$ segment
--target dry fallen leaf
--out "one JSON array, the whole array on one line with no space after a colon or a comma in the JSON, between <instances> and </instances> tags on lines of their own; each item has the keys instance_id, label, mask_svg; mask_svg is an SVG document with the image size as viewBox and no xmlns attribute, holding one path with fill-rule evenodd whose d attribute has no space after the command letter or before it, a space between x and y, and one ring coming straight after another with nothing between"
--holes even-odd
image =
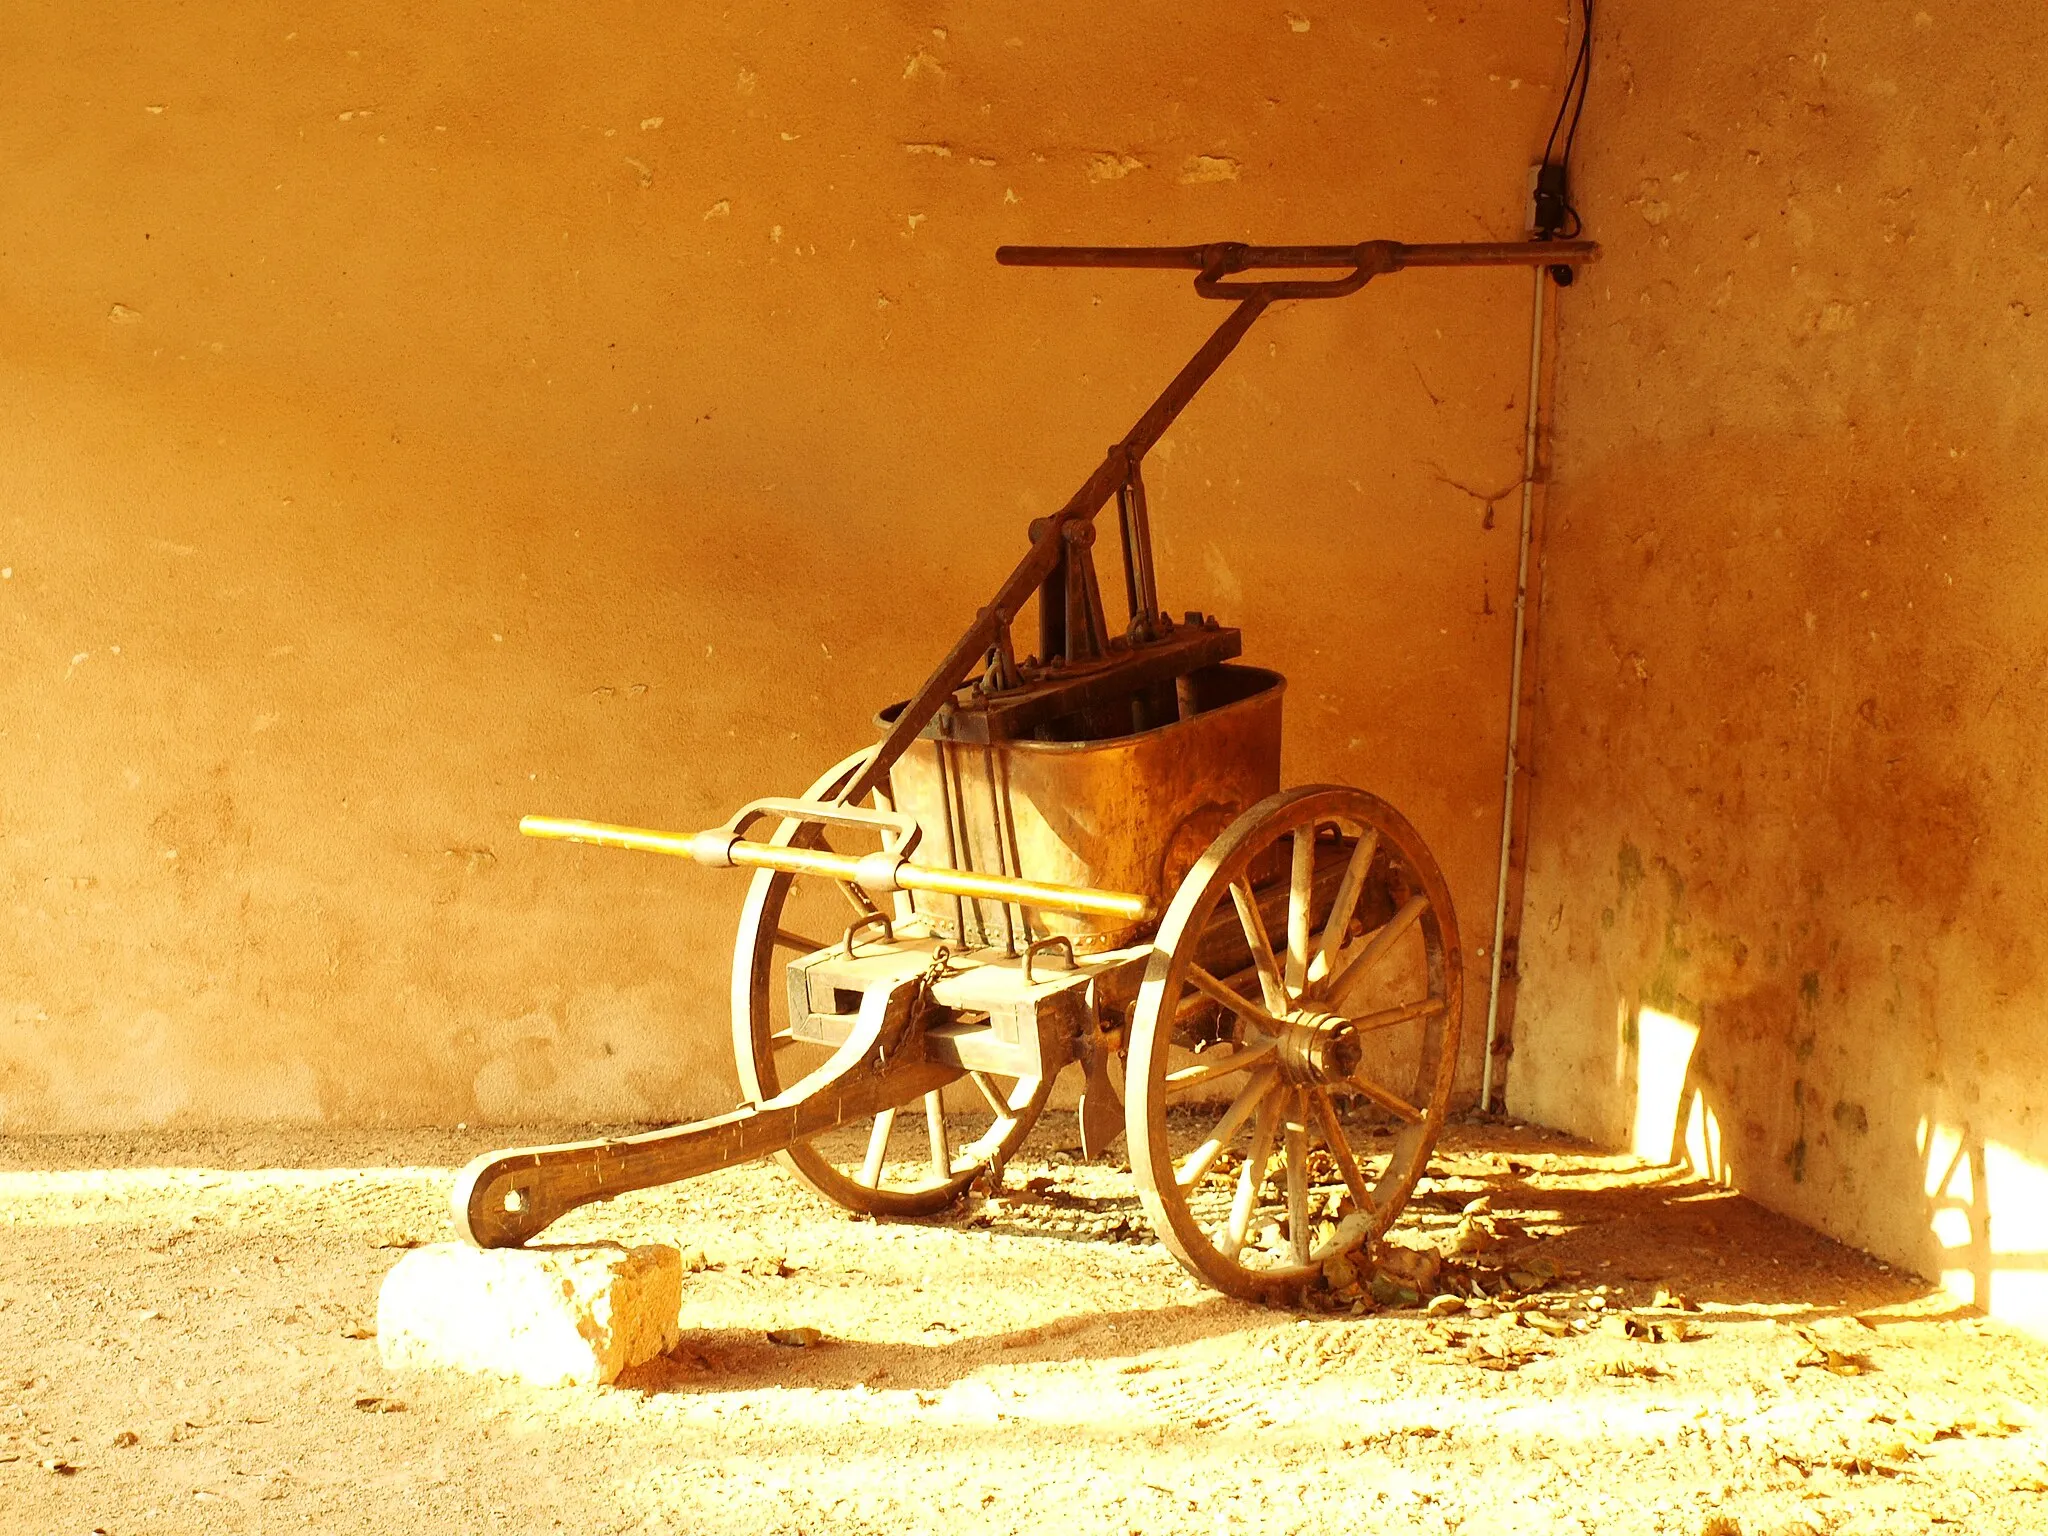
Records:
<instances>
[{"instance_id":1,"label":"dry fallen leaf","mask_svg":"<svg viewBox=\"0 0 2048 1536\"><path fill-rule=\"evenodd\" d=\"M1410 1247L1396 1242L1387 1242L1380 1245L1374 1255L1375 1265L1381 1274L1408 1288L1419 1291L1431 1285L1442 1268L1441 1255L1432 1247Z\"/></svg>"},{"instance_id":2,"label":"dry fallen leaf","mask_svg":"<svg viewBox=\"0 0 2048 1536\"><path fill-rule=\"evenodd\" d=\"M1466 1357L1468 1362L1481 1368L1498 1371L1515 1371L1532 1361L1548 1354L1547 1350L1523 1343L1510 1343L1499 1339L1475 1338Z\"/></svg>"},{"instance_id":3,"label":"dry fallen leaf","mask_svg":"<svg viewBox=\"0 0 2048 1536\"><path fill-rule=\"evenodd\" d=\"M1322 1276L1328 1288L1334 1293L1355 1287L1359 1278L1357 1266L1349 1255L1338 1253L1324 1260L1321 1266Z\"/></svg>"},{"instance_id":4,"label":"dry fallen leaf","mask_svg":"<svg viewBox=\"0 0 2048 1536\"><path fill-rule=\"evenodd\" d=\"M1608 1362L1601 1367L1599 1374L1605 1377L1616 1378L1656 1379L1664 1377L1667 1373L1652 1361L1615 1360Z\"/></svg>"},{"instance_id":5,"label":"dry fallen leaf","mask_svg":"<svg viewBox=\"0 0 2048 1536\"><path fill-rule=\"evenodd\" d=\"M1668 1343L1681 1342L1701 1336L1701 1329L1679 1317L1645 1317L1633 1314L1610 1314L1599 1324L1602 1332L1653 1343Z\"/></svg>"},{"instance_id":6,"label":"dry fallen leaf","mask_svg":"<svg viewBox=\"0 0 2048 1536\"><path fill-rule=\"evenodd\" d=\"M1379 1306L1396 1308L1413 1307L1420 1304L1420 1294L1416 1289L1401 1283L1389 1275L1379 1274L1372 1279L1369 1290L1370 1298Z\"/></svg>"},{"instance_id":7,"label":"dry fallen leaf","mask_svg":"<svg viewBox=\"0 0 2048 1536\"><path fill-rule=\"evenodd\" d=\"M1458 1255L1469 1255L1493 1251L1502 1245L1493 1221L1482 1213L1476 1213L1461 1219L1452 1237L1451 1252Z\"/></svg>"},{"instance_id":8,"label":"dry fallen leaf","mask_svg":"<svg viewBox=\"0 0 2048 1536\"><path fill-rule=\"evenodd\" d=\"M1800 1367L1819 1367L1839 1376L1854 1377L1872 1368L1868 1356L1834 1349L1807 1329L1795 1327L1793 1331L1808 1348L1794 1363Z\"/></svg>"}]
</instances>

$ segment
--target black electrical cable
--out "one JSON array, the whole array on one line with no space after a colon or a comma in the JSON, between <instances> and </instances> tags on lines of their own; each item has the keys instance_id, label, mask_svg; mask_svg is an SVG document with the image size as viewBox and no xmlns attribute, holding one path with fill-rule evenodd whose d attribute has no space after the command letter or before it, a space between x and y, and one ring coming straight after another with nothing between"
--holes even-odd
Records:
<instances>
[{"instance_id":1,"label":"black electrical cable","mask_svg":"<svg viewBox=\"0 0 2048 1536\"><path fill-rule=\"evenodd\" d=\"M1565 151L1561 163L1568 163L1585 99L1585 90L1589 79L1592 12L1592 0L1580 0L1581 23L1579 40L1558 112L1546 144L1543 159L1550 163L1560 130L1566 131ZM1568 112L1571 119L1570 129L1565 130L1565 122Z\"/></svg>"},{"instance_id":2,"label":"black electrical cable","mask_svg":"<svg viewBox=\"0 0 2048 1536\"><path fill-rule=\"evenodd\" d=\"M1580 48L1577 57L1578 93L1561 158L1567 172L1567 189L1569 194L1569 170L1590 82L1591 50L1592 0L1582 0L1582 31ZM1583 227L1578 211L1568 195L1565 208L1572 220L1568 238L1577 238Z\"/></svg>"},{"instance_id":3,"label":"black electrical cable","mask_svg":"<svg viewBox=\"0 0 2048 1536\"><path fill-rule=\"evenodd\" d=\"M1532 183L1531 236L1538 241L1579 238L1584 223L1572 200L1569 169L1590 81L1593 0L1579 0L1579 36L1553 125ZM1570 286L1576 273L1568 263L1551 266L1548 273L1558 286ZM1559 151L1560 133L1564 138Z\"/></svg>"}]
</instances>

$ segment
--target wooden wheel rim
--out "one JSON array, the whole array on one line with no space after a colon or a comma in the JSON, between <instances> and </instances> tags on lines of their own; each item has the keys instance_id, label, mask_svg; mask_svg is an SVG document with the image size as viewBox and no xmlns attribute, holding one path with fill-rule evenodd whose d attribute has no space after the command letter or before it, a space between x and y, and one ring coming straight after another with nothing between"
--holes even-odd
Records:
<instances>
[{"instance_id":1,"label":"wooden wheel rim","mask_svg":"<svg viewBox=\"0 0 2048 1536\"><path fill-rule=\"evenodd\" d=\"M1395 809L1366 792L1342 786L1311 786L1280 792L1248 810L1220 835L1182 882L1160 926L1133 1016L1126 1084L1128 1129L1135 1180L1156 1233L1185 1268L1215 1289L1251 1300L1299 1296L1327 1256L1379 1238L1404 1205L1442 1127L1456 1071L1462 1004L1462 959L1448 885L1418 833ZM1418 1017L1422 1033L1413 1098L1401 1102L1417 1114L1400 1132L1377 1179L1346 1177L1356 1210L1324 1252L1290 1236L1290 1260L1265 1268L1244 1262L1242 1245L1228 1252L1231 1226L1242 1239L1272 1176L1257 1177L1246 1219L1226 1216L1220 1243L1190 1203L1208 1173L1198 1174L1186 1188L1168 1140L1169 1060L1185 998L1214 978L1196 978L1195 946L1221 908L1237 906L1230 891L1283 840L1290 841L1285 936L1272 935L1274 971L1288 995L1289 1014L1329 1013L1330 993L1358 986L1358 964L1376 965L1406 934L1398 933L1374 952L1373 944L1418 897L1423 905L1404 924L1421 932L1429 995L1421 1002L1440 1006L1434 1018ZM1316 1086L1282 1072L1277 1048L1265 1065L1245 1064L1231 1108L1210 1130L1227 1148L1249 1133L1247 1168L1261 1153L1282 1158L1291 1227L1297 1228L1310 1130L1323 1130L1325 1151L1351 1150L1327 1103L1315 1104ZM1331 845L1349 863L1372 834L1350 907L1377 881L1398 899L1394 919L1351 947L1342 933L1333 952L1325 945L1335 908L1346 896L1341 883L1318 932L1309 932L1312 895L1296 919L1296 888L1314 891L1319 831L1333 824L1353 840ZM1305 886L1294 833L1308 829L1310 855ZM1256 985L1260 1004L1274 1002L1263 973ZM1242 1202L1249 1172L1240 1172L1232 1203ZM1320 979L1310 977L1318 955L1327 963Z\"/></svg>"},{"instance_id":2,"label":"wooden wheel rim","mask_svg":"<svg viewBox=\"0 0 2048 1536\"><path fill-rule=\"evenodd\" d=\"M870 1141L875 1179L869 1184L843 1170L807 1141L775 1154L779 1162L816 1193L847 1209L875 1215L925 1216L950 1207L980 1176L1000 1169L1028 1136L1049 1097L1050 1078L1005 1079L977 1073L982 1098L1002 1101L1005 1113L991 1115L990 1127L976 1140L948 1151L952 1172L942 1179L935 1171L941 1146L930 1095L923 1114L894 1110L878 1117ZM797 876L763 869L751 879L735 942L731 986L731 1017L734 1055L742 1091L757 1104L784 1088L774 1060L771 987L781 984L775 961L784 907ZM924 1120L934 1161L925 1178L888 1184L886 1169L872 1150L909 1131L913 1120ZM835 797L874 754L869 746L838 763L810 787L804 798L818 800ZM769 841L785 846L818 841L819 823L790 820L780 824Z\"/></svg>"}]
</instances>

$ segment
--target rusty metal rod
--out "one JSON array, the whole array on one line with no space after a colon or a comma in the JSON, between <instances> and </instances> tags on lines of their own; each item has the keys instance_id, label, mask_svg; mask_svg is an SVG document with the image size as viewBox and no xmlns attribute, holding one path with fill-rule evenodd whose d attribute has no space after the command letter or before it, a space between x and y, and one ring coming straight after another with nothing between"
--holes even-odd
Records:
<instances>
[{"instance_id":1,"label":"rusty metal rod","mask_svg":"<svg viewBox=\"0 0 2048 1536\"><path fill-rule=\"evenodd\" d=\"M722 830L684 834L566 818L526 816L519 828L527 836L684 857L712 866L762 868L812 875L883 891L920 890L959 897L1011 902L1031 907L1143 921L1155 914L1142 894L1068 886L913 863L899 854L842 855L833 851L746 841Z\"/></svg>"},{"instance_id":2,"label":"rusty metal rod","mask_svg":"<svg viewBox=\"0 0 2048 1536\"><path fill-rule=\"evenodd\" d=\"M1534 274L1525 428L1525 446L1516 591L1514 607L1496 902L1489 959L1489 981L1480 1104L1482 1112L1492 1112L1504 962L1520 742L1520 726L1536 475L1538 467L1544 321L1547 286L1543 273Z\"/></svg>"}]
</instances>

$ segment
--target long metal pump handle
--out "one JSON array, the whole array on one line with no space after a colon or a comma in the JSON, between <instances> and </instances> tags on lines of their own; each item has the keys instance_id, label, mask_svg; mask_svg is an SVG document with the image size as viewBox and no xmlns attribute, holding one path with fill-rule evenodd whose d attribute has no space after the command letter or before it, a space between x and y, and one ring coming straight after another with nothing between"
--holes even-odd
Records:
<instances>
[{"instance_id":1,"label":"long metal pump handle","mask_svg":"<svg viewBox=\"0 0 2048 1536\"><path fill-rule=\"evenodd\" d=\"M1253 246L1227 242L1181 247L999 247L998 261L1007 265L1160 267L1196 270L1196 290L1204 296L1237 301L1220 325L1058 513L1040 522L1031 548L897 716L873 756L839 793L841 803L854 805L887 781L890 768L977 666L1060 559L1067 525L1092 519L1130 477L1132 465L1143 458L1271 303L1288 299L1335 298L1354 292L1378 274L1419 266L1573 266L1596 258L1598 245L1585 241L1474 242L1416 245L1367 240L1350 246ZM1345 276L1329 280L1225 281L1230 274L1258 268L1352 268Z\"/></svg>"},{"instance_id":2,"label":"long metal pump handle","mask_svg":"<svg viewBox=\"0 0 2048 1536\"><path fill-rule=\"evenodd\" d=\"M1256 246L1234 241L1175 247L1109 246L1002 246L997 250L998 263L1013 266L1192 269L1199 273L1195 289L1204 297L1235 299L1259 297L1267 300L1333 298L1354 293L1373 277L1413 267L1572 266L1595 259L1599 247L1592 241L1407 243L1378 240L1348 245ZM1347 269L1343 277L1307 280L1265 280L1237 283L1222 280L1230 275L1261 270Z\"/></svg>"}]
</instances>

